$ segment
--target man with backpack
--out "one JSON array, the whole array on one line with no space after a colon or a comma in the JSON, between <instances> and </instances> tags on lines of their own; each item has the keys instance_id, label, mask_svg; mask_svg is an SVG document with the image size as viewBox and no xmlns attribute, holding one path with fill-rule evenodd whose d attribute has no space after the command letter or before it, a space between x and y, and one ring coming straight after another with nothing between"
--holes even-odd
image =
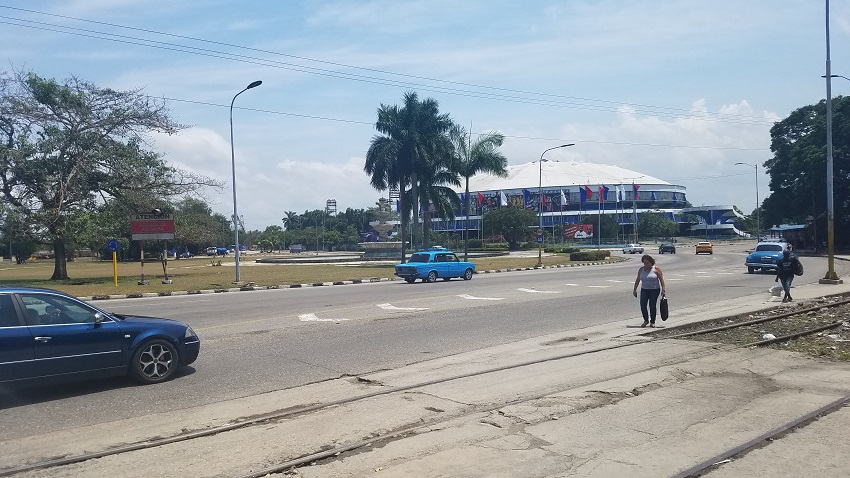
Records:
<instances>
[{"instance_id":1,"label":"man with backpack","mask_svg":"<svg viewBox=\"0 0 850 478\"><path fill-rule=\"evenodd\" d=\"M775 282L781 281L781 282L785 295L782 302L789 302L793 300L790 294L790 289L795 275L803 275L803 267L796 255L791 255L791 251L787 249L783 251L783 258L777 262L777 274Z\"/></svg>"}]
</instances>

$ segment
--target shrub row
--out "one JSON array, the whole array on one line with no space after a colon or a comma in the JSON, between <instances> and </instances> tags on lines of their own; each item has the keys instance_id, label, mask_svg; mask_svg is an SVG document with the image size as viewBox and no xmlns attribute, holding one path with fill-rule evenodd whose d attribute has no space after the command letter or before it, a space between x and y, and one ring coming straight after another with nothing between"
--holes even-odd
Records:
<instances>
[{"instance_id":1,"label":"shrub row","mask_svg":"<svg viewBox=\"0 0 850 478\"><path fill-rule=\"evenodd\" d=\"M604 260L610 256L610 251L606 250L583 250L585 251L574 252L570 254L570 261L591 261Z\"/></svg>"}]
</instances>

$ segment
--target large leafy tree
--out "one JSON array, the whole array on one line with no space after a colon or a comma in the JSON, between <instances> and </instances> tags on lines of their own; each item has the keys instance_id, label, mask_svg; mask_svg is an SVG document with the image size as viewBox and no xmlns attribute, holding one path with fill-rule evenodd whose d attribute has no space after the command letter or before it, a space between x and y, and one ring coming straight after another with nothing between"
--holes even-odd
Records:
<instances>
[{"instance_id":1,"label":"large leafy tree","mask_svg":"<svg viewBox=\"0 0 850 478\"><path fill-rule=\"evenodd\" d=\"M465 181L465 194L464 215L468 217L470 208L469 180L472 176L482 173L492 174L501 177L507 176L507 159L498 149L504 141L504 137L501 133L490 132L479 135L475 141L471 141L469 134L465 129L456 125L450 132L450 137L453 144L456 161L456 170ZM464 260L467 260L468 250L468 221L464 221Z\"/></svg>"},{"instance_id":2,"label":"large leafy tree","mask_svg":"<svg viewBox=\"0 0 850 478\"><path fill-rule=\"evenodd\" d=\"M487 212L484 216L484 232L486 236L502 235L509 244L509 249L517 249L520 242L528 239L532 233L531 227L537 224L537 215L533 212L520 208L510 207L506 207L493 211Z\"/></svg>"},{"instance_id":3,"label":"large leafy tree","mask_svg":"<svg viewBox=\"0 0 850 478\"><path fill-rule=\"evenodd\" d=\"M677 234L678 230L678 223L668 219L659 211L647 211L642 214L638 223L638 230L640 237L671 237Z\"/></svg>"},{"instance_id":4,"label":"large leafy tree","mask_svg":"<svg viewBox=\"0 0 850 478\"><path fill-rule=\"evenodd\" d=\"M762 223L764 228L784 223L804 224L811 218L815 224L817 237L826 237L827 221L826 152L826 105L824 100L815 105L806 106L793 111L788 117L777 123L771 129L771 150L774 156L763 163L770 177L771 194L762 203ZM845 245L850 243L850 163L850 97L839 97L833 99L833 148L834 175L833 194L835 217L835 241Z\"/></svg>"},{"instance_id":5,"label":"large leafy tree","mask_svg":"<svg viewBox=\"0 0 850 478\"><path fill-rule=\"evenodd\" d=\"M61 83L32 73L16 72L0 76L0 122L8 140L0 151L0 196L30 223L37 226L52 245L55 255L53 280L68 279L66 264L67 248L73 237L73 225L75 218L109 199L131 207L147 209L156 206L151 204L128 204L139 196L163 199L196 191L204 187L221 185L211 179L188 173L167 165L159 154L145 149L145 134L151 132L176 133L180 126L170 118L165 104L142 94L140 90L120 91L104 88L74 77Z\"/></svg>"},{"instance_id":6,"label":"large leafy tree","mask_svg":"<svg viewBox=\"0 0 850 478\"><path fill-rule=\"evenodd\" d=\"M441 151L436 145L445 138L452 126L452 122L447 114L440 114L438 102L430 98L420 101L415 91L404 94L403 106L381 105L378 110L378 118L375 125L376 129L380 134L374 137L367 152L364 171L371 176L371 184L375 189L382 191L395 187L400 191L400 200L404 203L406 188L410 185L410 207L414 220L419 217L420 201L420 176L431 177L428 169L438 163L431 157ZM402 203L402 237L406 237L407 220L405 212L408 206ZM417 226L413 228L413 246L417 247L420 243L421 232Z\"/></svg>"}]
</instances>

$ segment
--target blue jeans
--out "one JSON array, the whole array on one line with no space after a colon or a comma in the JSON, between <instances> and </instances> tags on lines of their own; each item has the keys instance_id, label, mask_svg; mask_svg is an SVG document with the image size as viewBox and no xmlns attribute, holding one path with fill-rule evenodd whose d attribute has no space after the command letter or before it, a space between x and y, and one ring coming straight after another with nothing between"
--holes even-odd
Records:
<instances>
[{"instance_id":1,"label":"blue jeans","mask_svg":"<svg viewBox=\"0 0 850 478\"><path fill-rule=\"evenodd\" d=\"M657 303L660 293L660 289L647 289L641 288L640 297L640 308L644 321L650 321L651 323L655 323L656 317Z\"/></svg>"},{"instance_id":2,"label":"blue jeans","mask_svg":"<svg viewBox=\"0 0 850 478\"><path fill-rule=\"evenodd\" d=\"M780 280L786 297L790 297L790 289L792 285L792 282L794 278L794 275L790 275L786 276L780 276Z\"/></svg>"}]
</instances>

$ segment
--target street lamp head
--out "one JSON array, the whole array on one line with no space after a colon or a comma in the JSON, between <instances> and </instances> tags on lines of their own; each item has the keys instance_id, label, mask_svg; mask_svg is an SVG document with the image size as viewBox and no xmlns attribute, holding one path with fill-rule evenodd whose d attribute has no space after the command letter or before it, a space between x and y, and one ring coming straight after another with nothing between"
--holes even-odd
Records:
<instances>
[{"instance_id":1,"label":"street lamp head","mask_svg":"<svg viewBox=\"0 0 850 478\"><path fill-rule=\"evenodd\" d=\"M559 148L572 146L576 145L574 143L570 143L568 144L564 144L559 146Z\"/></svg>"},{"instance_id":2,"label":"street lamp head","mask_svg":"<svg viewBox=\"0 0 850 478\"><path fill-rule=\"evenodd\" d=\"M247 89L251 89L261 85L262 83L262 81L260 79L249 84L246 88Z\"/></svg>"}]
</instances>

